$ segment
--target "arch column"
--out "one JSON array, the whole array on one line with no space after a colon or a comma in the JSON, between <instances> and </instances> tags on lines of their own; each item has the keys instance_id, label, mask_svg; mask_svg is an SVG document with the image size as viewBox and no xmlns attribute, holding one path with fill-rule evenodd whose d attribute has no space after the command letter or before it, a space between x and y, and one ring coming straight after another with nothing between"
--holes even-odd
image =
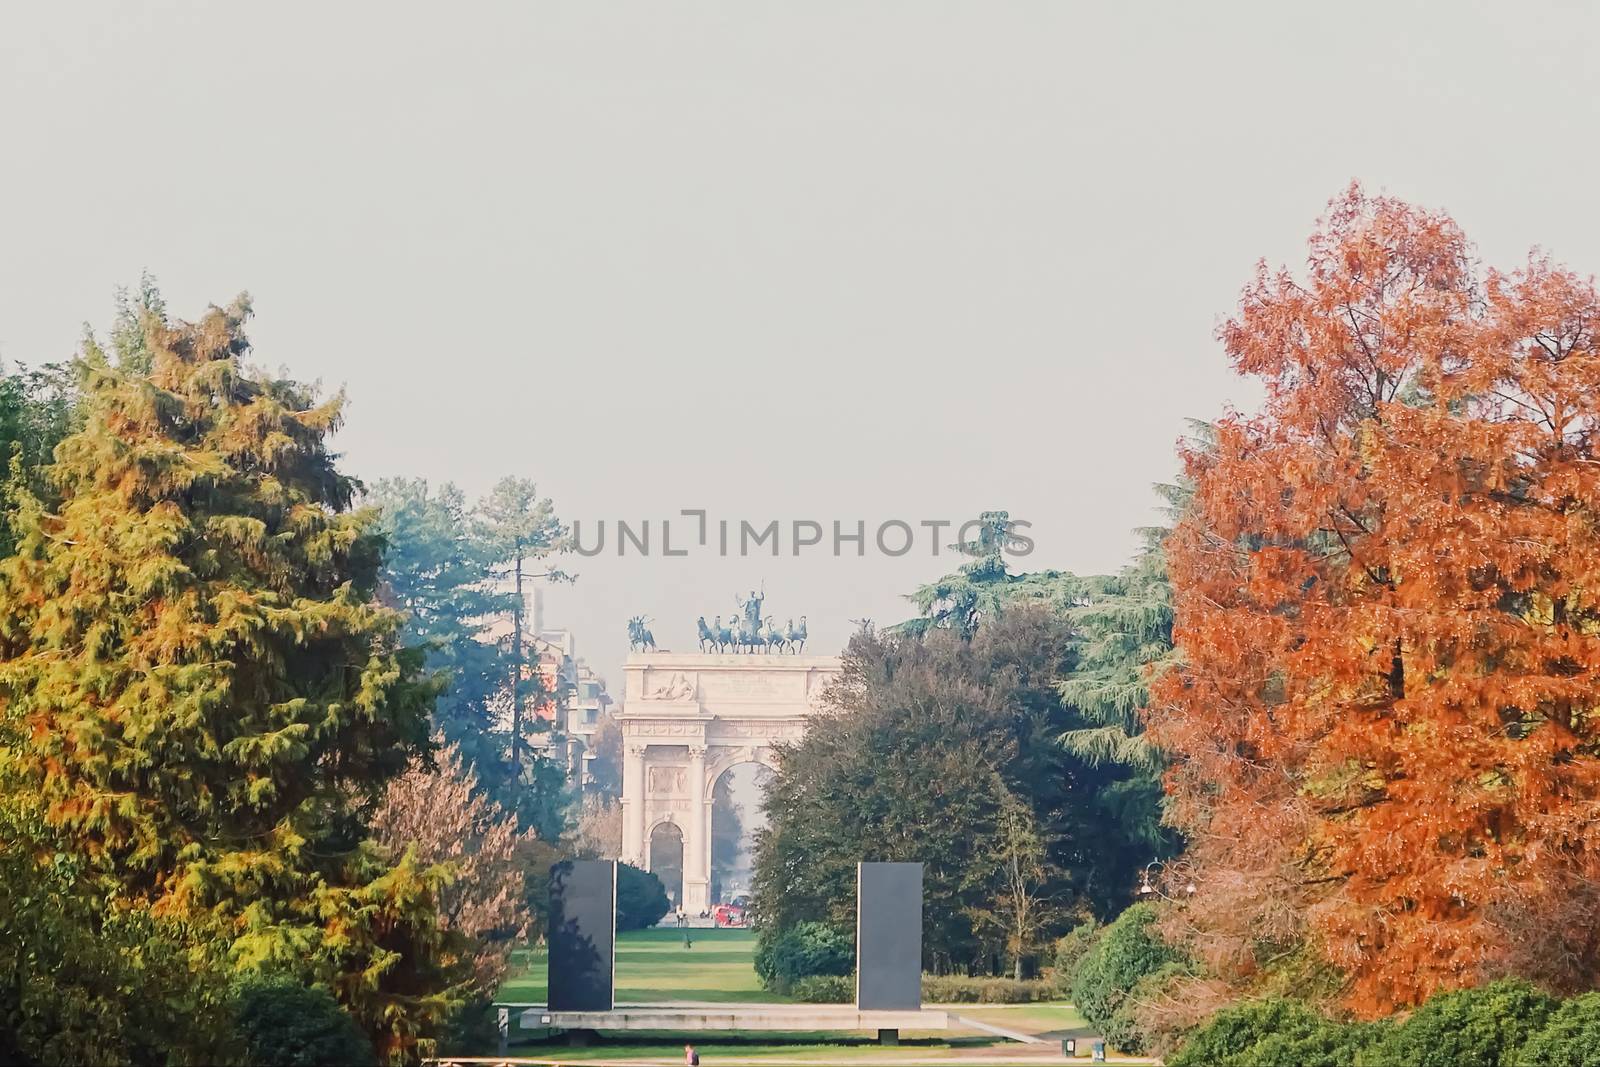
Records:
<instances>
[{"instance_id":1,"label":"arch column","mask_svg":"<svg viewBox=\"0 0 1600 1067\"><path fill-rule=\"evenodd\" d=\"M646 745L628 744L625 749L623 772L622 811L622 860L642 868L646 866L645 813L646 803L644 773L644 757Z\"/></svg>"},{"instance_id":2,"label":"arch column","mask_svg":"<svg viewBox=\"0 0 1600 1067\"><path fill-rule=\"evenodd\" d=\"M686 823L684 870L684 894L686 910L695 915L709 907L710 842L707 830L708 818L708 805L706 793L706 747L692 745L689 749L689 793Z\"/></svg>"}]
</instances>

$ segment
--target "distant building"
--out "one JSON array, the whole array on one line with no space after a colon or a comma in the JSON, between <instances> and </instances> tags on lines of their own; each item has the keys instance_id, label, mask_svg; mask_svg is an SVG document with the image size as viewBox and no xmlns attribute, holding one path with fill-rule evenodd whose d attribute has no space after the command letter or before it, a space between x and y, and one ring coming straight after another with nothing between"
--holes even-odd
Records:
<instances>
[{"instance_id":1,"label":"distant building","mask_svg":"<svg viewBox=\"0 0 1600 1067\"><path fill-rule=\"evenodd\" d=\"M534 750L564 766L570 786L580 789L590 783L593 777L589 768L595 756L593 739L602 719L608 714L614 702L606 689L606 682L576 655L576 636L569 630L544 627L542 590L533 589L532 609L524 618L524 639L527 657L539 674L542 688L550 698L524 710L549 724L549 729L530 738ZM503 643L511 639L512 625L509 619L499 620L486 632L490 639Z\"/></svg>"}]
</instances>

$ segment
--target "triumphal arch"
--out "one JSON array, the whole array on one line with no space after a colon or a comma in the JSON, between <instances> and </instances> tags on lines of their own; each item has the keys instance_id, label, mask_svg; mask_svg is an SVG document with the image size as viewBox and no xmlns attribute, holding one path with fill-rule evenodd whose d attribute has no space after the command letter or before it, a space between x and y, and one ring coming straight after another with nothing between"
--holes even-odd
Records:
<instances>
[{"instance_id":1,"label":"triumphal arch","mask_svg":"<svg viewBox=\"0 0 1600 1067\"><path fill-rule=\"evenodd\" d=\"M809 718L820 706L822 692L836 677L840 664L837 657L770 653L681 653L647 651L632 653L625 662L625 695L620 719L624 749L622 812L624 861L655 870L661 858L650 853L669 837L682 848L681 906L694 915L710 906L712 793L720 776L745 763L775 766L774 746L799 739Z\"/></svg>"}]
</instances>

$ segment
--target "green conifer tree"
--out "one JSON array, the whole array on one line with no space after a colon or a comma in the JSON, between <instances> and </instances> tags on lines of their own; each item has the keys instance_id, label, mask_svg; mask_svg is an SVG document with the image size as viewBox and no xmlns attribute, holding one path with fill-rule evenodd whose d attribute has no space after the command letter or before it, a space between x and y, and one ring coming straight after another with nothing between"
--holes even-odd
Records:
<instances>
[{"instance_id":1,"label":"green conifer tree","mask_svg":"<svg viewBox=\"0 0 1600 1067\"><path fill-rule=\"evenodd\" d=\"M205 924L239 970L285 970L331 987L388 1052L404 1054L453 1004L450 988L462 952L439 931L432 896L446 874L406 856L394 863L364 837L359 806L426 745L432 685L419 677L420 656L398 647L399 614L373 599L381 546L371 513L349 510L356 484L338 470L326 439L339 423L342 397L319 402L311 389L246 368L248 299L243 298L191 325L143 315L150 374L84 360L84 426L58 446L48 474L57 495L51 505L25 495L16 518L19 551L0 565L0 785L8 802L32 807L57 848L86 858L88 875L159 915Z\"/></svg>"},{"instance_id":2,"label":"green conifer tree","mask_svg":"<svg viewBox=\"0 0 1600 1067\"><path fill-rule=\"evenodd\" d=\"M497 782L508 759L509 734L497 721L497 702L507 688L509 675L504 653L488 635L493 619L513 612L513 596L493 583L493 560L471 521L469 509L461 490L449 482L436 490L420 479L383 479L374 485L368 499L380 509L386 546L381 597L405 613L404 643L426 650L428 668L441 673L444 687L435 705L434 720L447 743L454 744L484 779Z\"/></svg>"},{"instance_id":3,"label":"green conifer tree","mask_svg":"<svg viewBox=\"0 0 1600 1067\"><path fill-rule=\"evenodd\" d=\"M956 571L918 589L908 597L915 605L920 615L895 626L896 631L918 635L935 628L953 628L963 636L972 637L984 619L992 619L1007 607L1034 601L1057 606L1071 603L1078 592L1078 579L1062 571L1012 573L1005 554L1031 547L1031 542L1019 532L1019 526L1006 511L981 512L977 520L962 527L977 534L951 547L969 558Z\"/></svg>"},{"instance_id":4,"label":"green conifer tree","mask_svg":"<svg viewBox=\"0 0 1600 1067\"><path fill-rule=\"evenodd\" d=\"M1161 525L1139 530L1144 545L1135 559L1115 575L1083 579L1082 600L1068 611L1079 635L1077 668L1057 684L1062 698L1075 708L1085 723L1062 734L1066 750L1092 766L1121 765L1131 775L1108 786L1097 798L1097 805L1111 818L1145 840L1155 855L1170 854L1178 842L1160 823L1161 777L1167 767L1163 755L1145 738L1143 721L1152 679L1178 662L1172 638L1173 611L1163 546L1171 526ZM1169 522L1177 522L1192 496L1192 486L1182 481L1154 486ZM1190 421L1191 440L1205 446L1213 437L1212 427L1205 422Z\"/></svg>"}]
</instances>

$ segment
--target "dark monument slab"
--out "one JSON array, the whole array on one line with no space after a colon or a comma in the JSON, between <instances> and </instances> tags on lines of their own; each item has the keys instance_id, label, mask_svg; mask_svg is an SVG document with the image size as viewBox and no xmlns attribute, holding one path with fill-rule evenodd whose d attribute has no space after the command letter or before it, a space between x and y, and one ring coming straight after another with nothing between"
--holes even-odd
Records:
<instances>
[{"instance_id":1,"label":"dark monument slab","mask_svg":"<svg viewBox=\"0 0 1600 1067\"><path fill-rule=\"evenodd\" d=\"M554 866L551 873L548 939L548 1008L552 1011L600 1012L614 1009L614 957L616 886L616 865L614 861L565 861Z\"/></svg>"},{"instance_id":2,"label":"dark monument slab","mask_svg":"<svg viewBox=\"0 0 1600 1067\"><path fill-rule=\"evenodd\" d=\"M857 979L857 1006L859 1010L913 1011L921 1009L922 939L922 889L923 867L921 863L860 862L858 868Z\"/></svg>"}]
</instances>

